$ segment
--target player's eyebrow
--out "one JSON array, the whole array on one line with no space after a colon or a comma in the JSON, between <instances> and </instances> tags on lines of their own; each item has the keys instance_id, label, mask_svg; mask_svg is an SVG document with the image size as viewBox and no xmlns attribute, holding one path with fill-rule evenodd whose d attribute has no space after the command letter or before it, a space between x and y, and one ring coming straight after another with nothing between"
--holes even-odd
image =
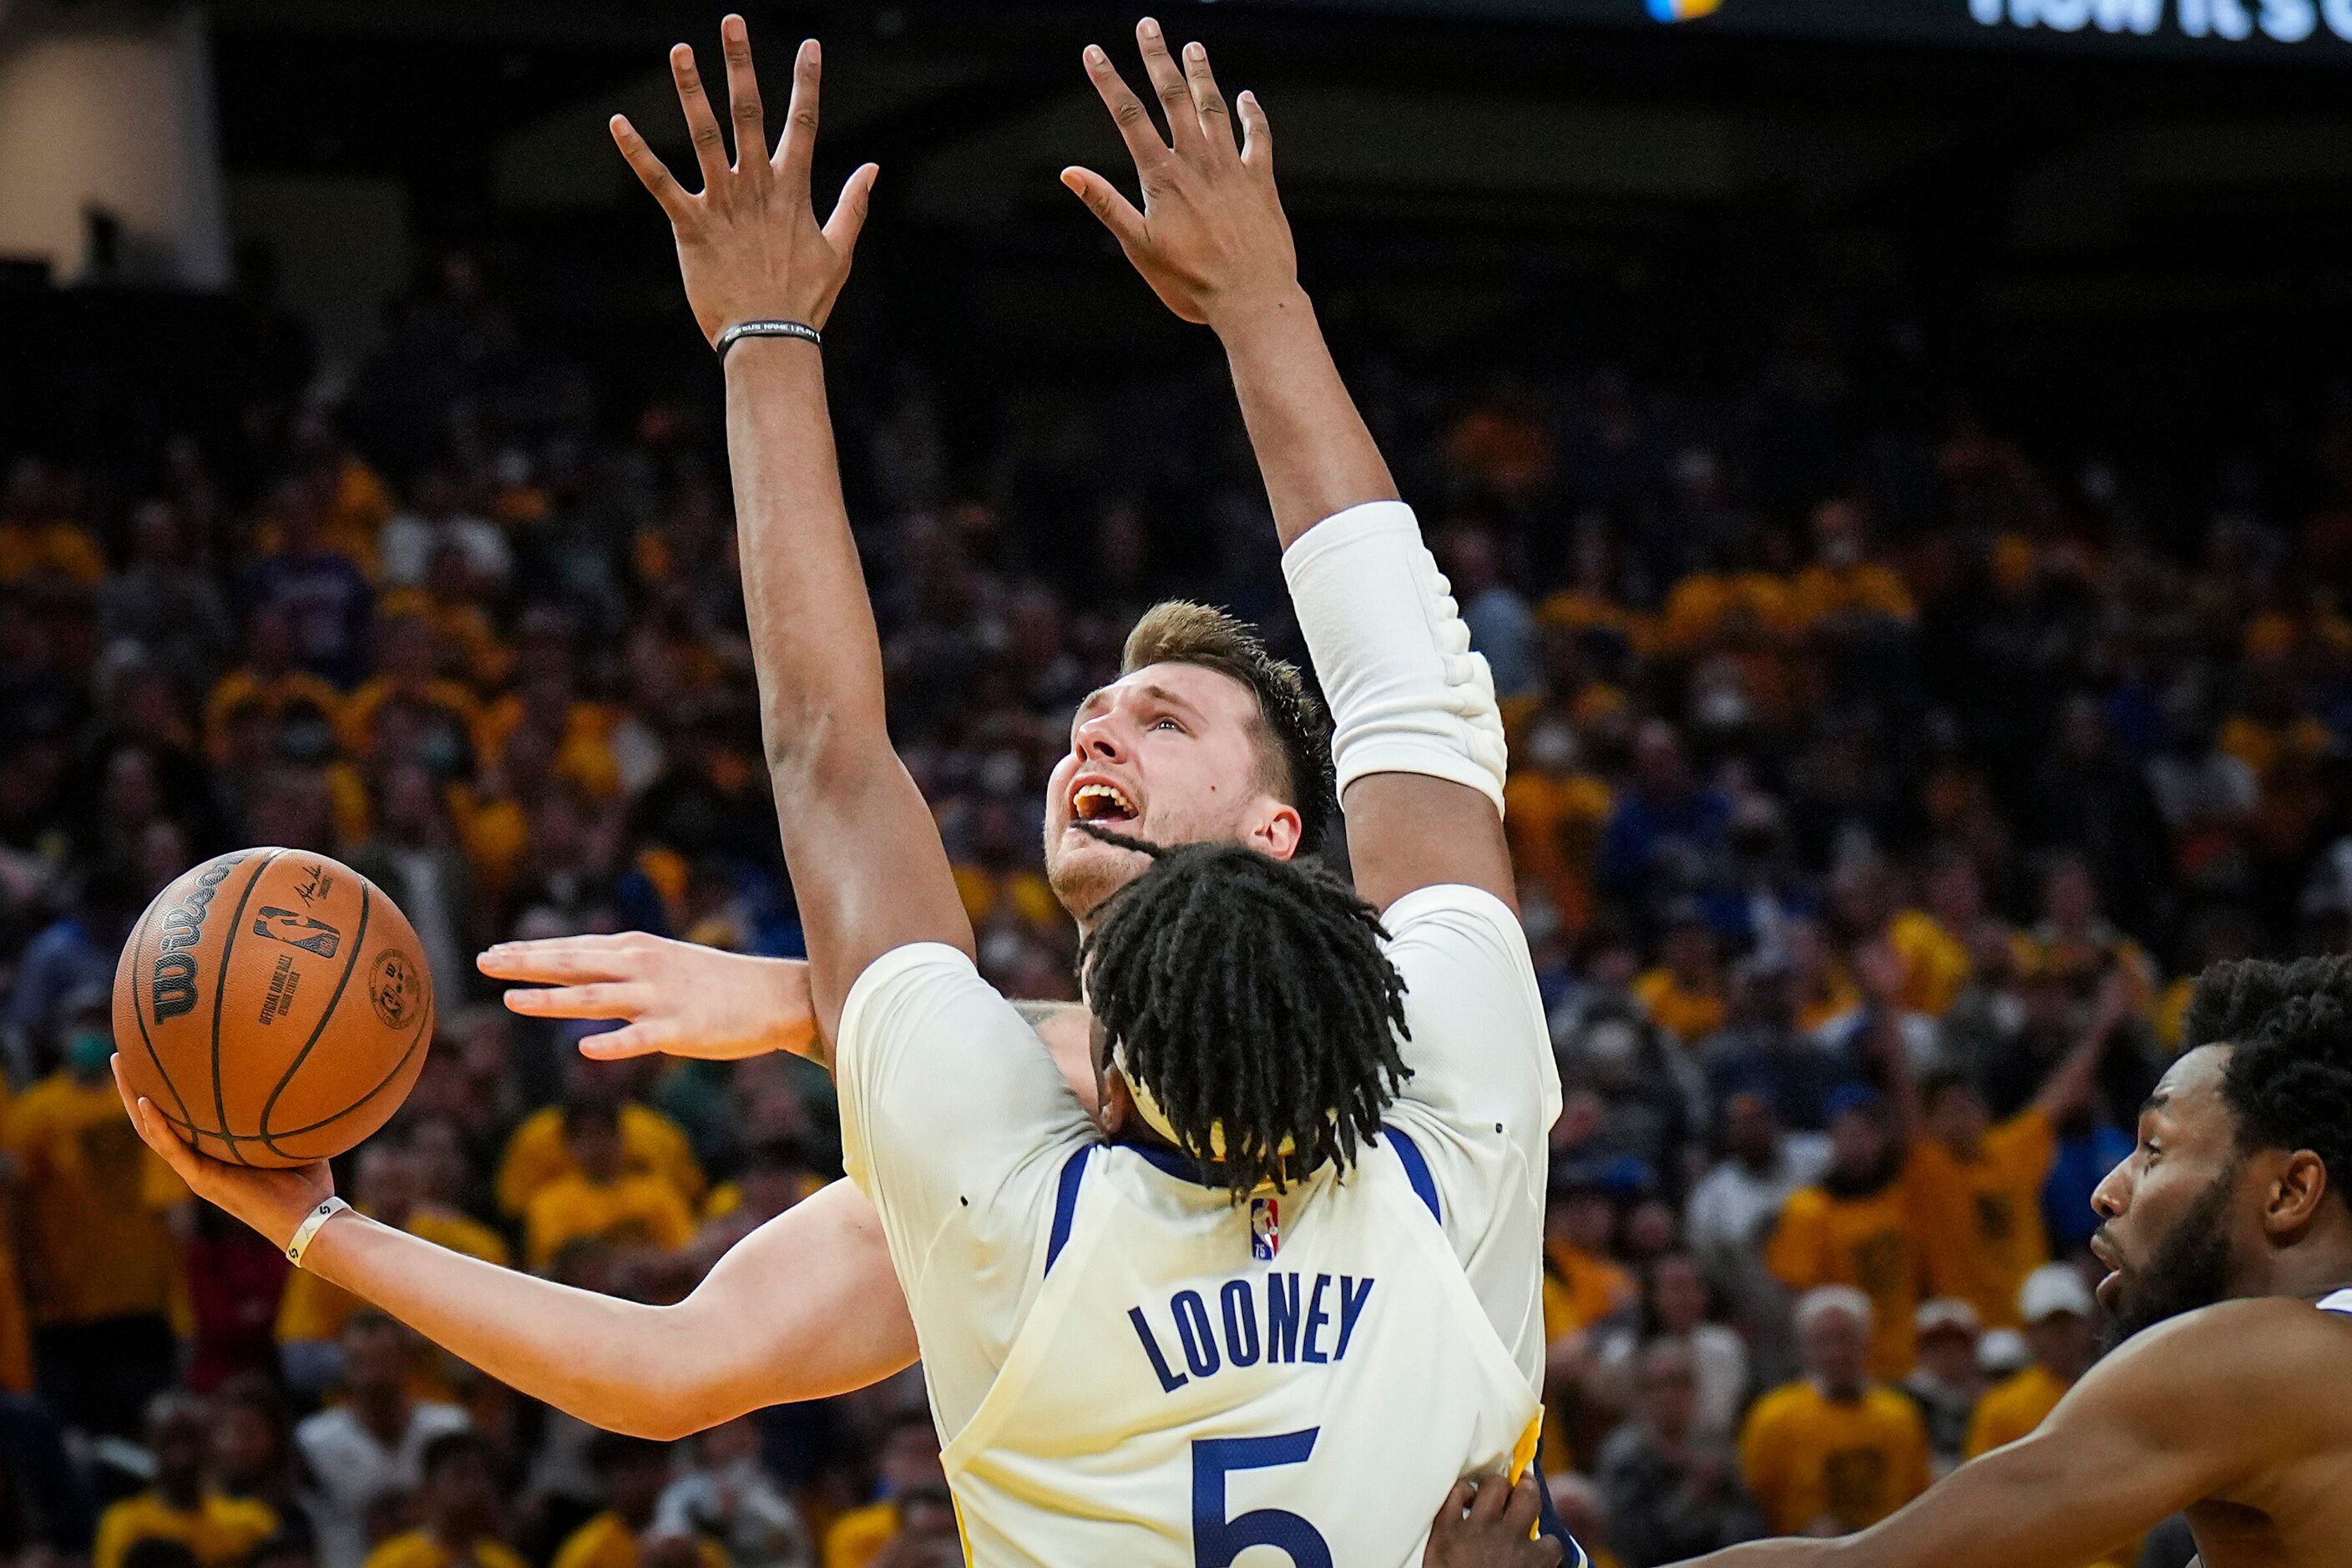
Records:
<instances>
[{"instance_id":1,"label":"player's eyebrow","mask_svg":"<svg viewBox=\"0 0 2352 1568\"><path fill-rule=\"evenodd\" d=\"M1166 705L1181 709L1196 718L1200 717L1200 710L1196 706L1167 688L1155 684L1146 684L1138 689L1145 694Z\"/></svg>"},{"instance_id":2,"label":"player's eyebrow","mask_svg":"<svg viewBox=\"0 0 2352 1568\"><path fill-rule=\"evenodd\" d=\"M2170 1091L2159 1088L2147 1098L2137 1113L2144 1120L2147 1116L2163 1110L2170 1101Z\"/></svg>"}]
</instances>

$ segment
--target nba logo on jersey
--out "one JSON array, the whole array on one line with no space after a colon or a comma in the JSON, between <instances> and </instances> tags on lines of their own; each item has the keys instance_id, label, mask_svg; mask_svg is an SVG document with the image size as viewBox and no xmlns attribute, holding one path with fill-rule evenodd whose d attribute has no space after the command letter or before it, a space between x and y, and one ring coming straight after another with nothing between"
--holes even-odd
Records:
<instances>
[{"instance_id":1,"label":"nba logo on jersey","mask_svg":"<svg viewBox=\"0 0 2352 1568\"><path fill-rule=\"evenodd\" d=\"M1277 1254L1280 1245L1278 1199L1256 1196L1251 1200L1251 1250L1253 1258L1261 1261L1272 1260Z\"/></svg>"}]
</instances>

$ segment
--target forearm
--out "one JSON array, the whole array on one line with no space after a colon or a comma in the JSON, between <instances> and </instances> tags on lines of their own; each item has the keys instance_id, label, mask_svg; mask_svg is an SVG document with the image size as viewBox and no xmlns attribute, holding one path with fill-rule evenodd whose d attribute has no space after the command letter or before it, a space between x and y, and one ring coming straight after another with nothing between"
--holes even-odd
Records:
<instances>
[{"instance_id":1,"label":"forearm","mask_svg":"<svg viewBox=\"0 0 2352 1568\"><path fill-rule=\"evenodd\" d=\"M772 767L808 766L843 742L886 748L880 648L840 486L819 349L794 339L752 339L737 344L726 365L728 446L736 506L743 588L761 699L763 737Z\"/></svg>"},{"instance_id":2,"label":"forearm","mask_svg":"<svg viewBox=\"0 0 2352 1568\"><path fill-rule=\"evenodd\" d=\"M828 1397L872 1384L913 1363L915 1334L873 1206L851 1184L839 1180L763 1225L728 1251L684 1302L655 1307L593 1293L488 1264L348 1213L320 1229L306 1255L305 1267L401 1320L433 1342L511 1386L595 1426L641 1436L673 1438L771 1405Z\"/></svg>"},{"instance_id":3,"label":"forearm","mask_svg":"<svg viewBox=\"0 0 2352 1568\"><path fill-rule=\"evenodd\" d=\"M350 1212L320 1228L305 1257L305 1268L395 1317L436 1344L509 1385L594 1426L635 1436L669 1439L695 1429L688 1417L699 1360L709 1348L678 1332L675 1311L586 1291L471 1258Z\"/></svg>"},{"instance_id":4,"label":"forearm","mask_svg":"<svg viewBox=\"0 0 2352 1568\"><path fill-rule=\"evenodd\" d=\"M1244 307L1215 323L1225 348L1246 427L1265 484L1281 543L1286 548L1317 523L1356 504L1396 498L1397 490L1385 462L1341 380L1306 293L1296 287Z\"/></svg>"}]
</instances>

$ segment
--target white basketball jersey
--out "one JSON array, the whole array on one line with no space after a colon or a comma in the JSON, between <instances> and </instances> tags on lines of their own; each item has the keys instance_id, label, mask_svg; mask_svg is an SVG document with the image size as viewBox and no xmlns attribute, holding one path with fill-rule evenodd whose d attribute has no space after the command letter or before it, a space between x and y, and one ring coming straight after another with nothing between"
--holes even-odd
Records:
<instances>
[{"instance_id":1,"label":"white basketball jersey","mask_svg":"<svg viewBox=\"0 0 2352 1568\"><path fill-rule=\"evenodd\" d=\"M1251 1548L1249 1568L1401 1568L1420 1563L1431 1522L1455 1479L1475 1471L1518 1473L1535 1452L1539 1403L1474 1293L1435 1219L1436 1194L1411 1142L1391 1129L1340 1182L1328 1172L1241 1205L1182 1177L1183 1162L1128 1146L1095 1145L1075 1152L1062 1171L1044 1280L990 1393L943 1454L973 1565L1118 1564L1122 1568L1225 1568Z\"/></svg>"},{"instance_id":2,"label":"white basketball jersey","mask_svg":"<svg viewBox=\"0 0 2352 1568\"><path fill-rule=\"evenodd\" d=\"M2344 1289L2333 1293L2316 1303L2319 1310L2335 1314L2352 1317L2352 1289Z\"/></svg>"}]
</instances>

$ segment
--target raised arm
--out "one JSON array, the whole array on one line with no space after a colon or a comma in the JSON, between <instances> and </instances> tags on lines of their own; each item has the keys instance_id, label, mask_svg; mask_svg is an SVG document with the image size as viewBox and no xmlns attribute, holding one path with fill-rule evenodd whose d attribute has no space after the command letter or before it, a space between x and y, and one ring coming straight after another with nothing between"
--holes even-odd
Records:
<instances>
[{"instance_id":1,"label":"raised arm","mask_svg":"<svg viewBox=\"0 0 2352 1568\"><path fill-rule=\"evenodd\" d=\"M1415 887L1465 882L1516 900L1500 817L1501 731L1493 724L1489 756L1446 758L1469 743L1444 731L1468 708L1466 644L1432 647L1434 658L1457 661L1418 683L1394 679L1393 658L1400 631L1424 630L1443 644L1433 569L1402 504L1394 482L1339 374L1297 272L1295 248L1274 181L1272 131L1261 104L1246 90L1229 110L1201 44L1187 45L1180 66L1156 21L1147 17L1137 27L1144 64L1169 125L1167 142L1103 49L1089 46L1084 62L1135 163L1145 205L1140 212L1101 174L1072 166L1062 178L1101 220L1163 302L1185 320L1212 326L1223 344L1318 670L1334 707L1352 866L1360 892L1382 909ZM1318 575L1347 579L1337 618L1317 617L1297 568L1311 544L1318 558L1346 552L1361 563L1318 559ZM1438 749L1373 745L1360 772L1350 768L1351 720L1401 734L1438 732ZM1315 530L1340 515L1344 541L1317 538Z\"/></svg>"},{"instance_id":2,"label":"raised arm","mask_svg":"<svg viewBox=\"0 0 2352 1568\"><path fill-rule=\"evenodd\" d=\"M812 989L821 1035L832 1039L848 988L872 960L898 946L932 940L971 952L971 935L934 821L887 736L880 647L842 497L818 346L793 337L752 337L738 342L726 359L728 428L746 602L760 689L762 729L783 844L810 947ZM813 39L799 49L783 135L772 157L767 155L762 109L743 18L730 15L721 25L737 154L732 164L688 47L674 47L670 61L704 181L700 195L686 194L624 117L611 123L624 155L671 220L689 304L714 347L728 328L757 321L822 326L845 279L876 172L869 163L851 174L831 218L820 227L810 205L810 171L817 126L820 54Z\"/></svg>"},{"instance_id":3,"label":"raised arm","mask_svg":"<svg viewBox=\"0 0 2352 1568\"><path fill-rule=\"evenodd\" d=\"M1953 1563L2000 1563L2004 1568L2072 1568L2108 1553L2191 1503L2219 1497L2273 1458L2306 1451L2322 1438L2297 1412L2313 1408L2311 1398L2284 1396L2298 1370L2334 1362L2336 1333L2303 1303L2274 1300L2230 1303L2149 1330L2087 1373L2033 1434L1961 1468L1896 1514L1868 1531L1835 1541L1760 1542L1711 1554L1683 1568L1943 1568Z\"/></svg>"}]
</instances>

